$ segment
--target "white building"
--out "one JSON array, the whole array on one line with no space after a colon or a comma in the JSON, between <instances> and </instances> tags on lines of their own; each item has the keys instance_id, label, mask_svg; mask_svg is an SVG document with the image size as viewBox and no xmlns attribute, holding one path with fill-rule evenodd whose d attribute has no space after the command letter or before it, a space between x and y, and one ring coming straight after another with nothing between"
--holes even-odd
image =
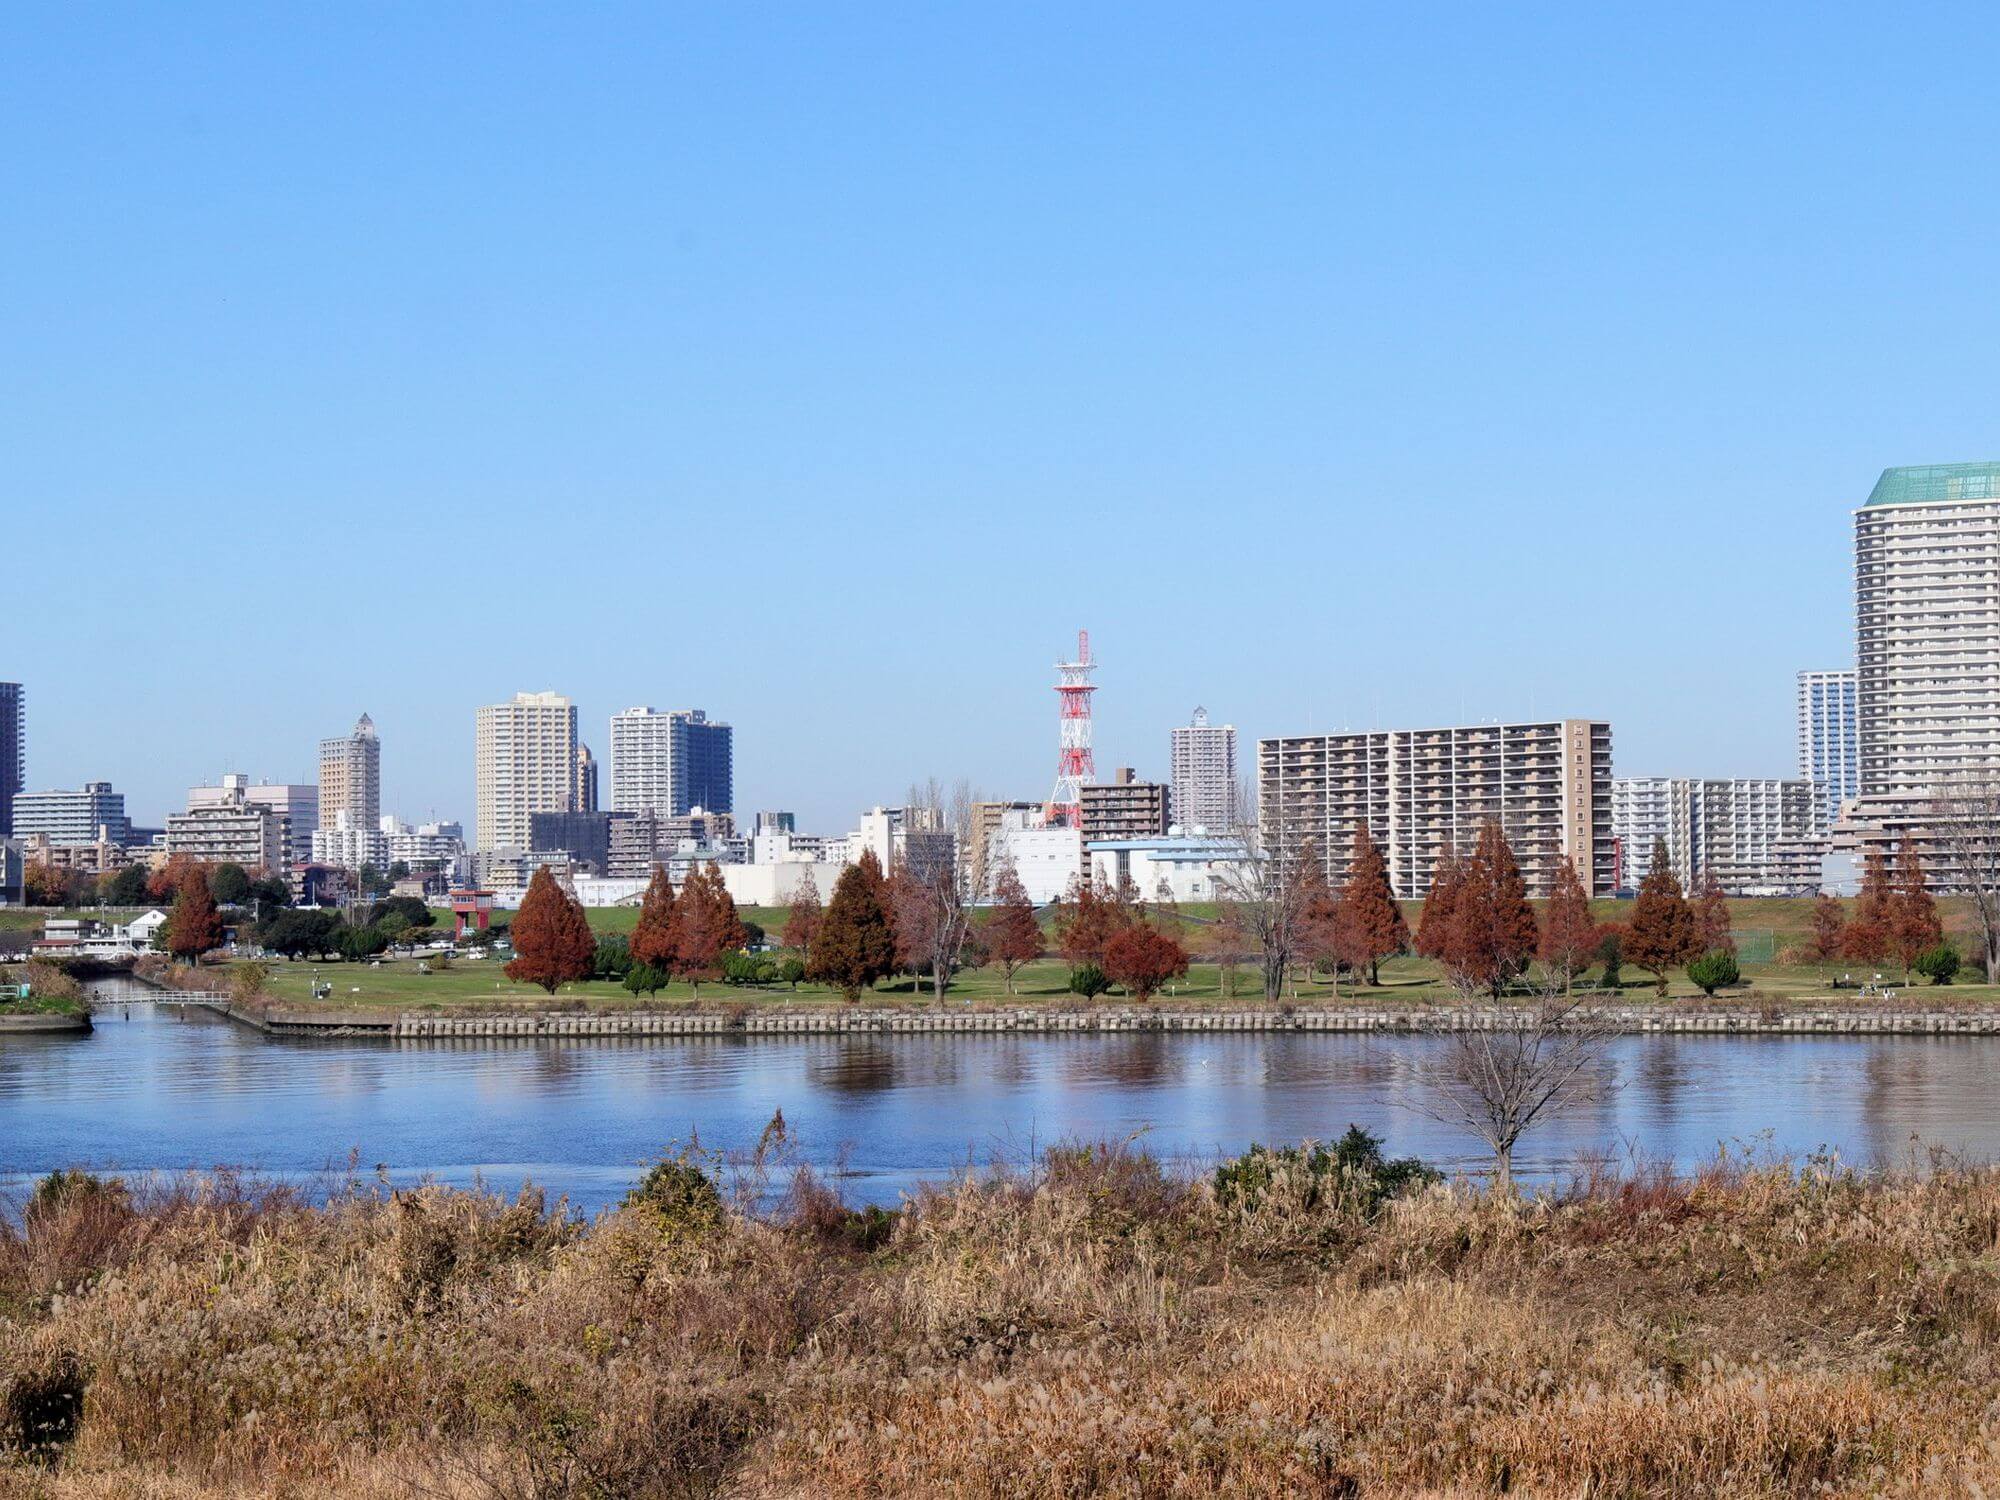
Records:
<instances>
[{"instance_id":1,"label":"white building","mask_svg":"<svg viewBox=\"0 0 2000 1500\"><path fill-rule=\"evenodd\" d=\"M2000 464L1976 463L1886 469L1864 506L1855 512L1859 793L1862 797L1932 796L1943 778L1960 768L2000 766Z\"/></svg>"},{"instance_id":2,"label":"white building","mask_svg":"<svg viewBox=\"0 0 2000 1500\"><path fill-rule=\"evenodd\" d=\"M65 846L92 844L102 838L121 845L129 840L131 828L122 793L115 792L108 781L89 782L76 791L58 790L19 793L13 800L13 830L16 838L44 835L50 844Z\"/></svg>"},{"instance_id":3,"label":"white building","mask_svg":"<svg viewBox=\"0 0 2000 1500\"><path fill-rule=\"evenodd\" d=\"M356 825L346 810L335 813L335 827L315 829L311 837L310 858L313 863L337 866L342 869L359 871L364 865L373 865L378 871L386 872L390 864L389 843L379 824Z\"/></svg>"},{"instance_id":4,"label":"white building","mask_svg":"<svg viewBox=\"0 0 2000 1500\"><path fill-rule=\"evenodd\" d=\"M574 811L577 728L576 710L570 699L554 692L522 693L506 703L481 707L476 711L475 734L476 813L475 840L477 850L526 849L531 845L531 816L536 812Z\"/></svg>"},{"instance_id":5,"label":"white building","mask_svg":"<svg viewBox=\"0 0 2000 1500\"><path fill-rule=\"evenodd\" d=\"M332 830L339 815L345 813L352 828L374 828L380 816L380 743L371 718L364 712L348 736L323 739L319 745L318 818L317 826Z\"/></svg>"},{"instance_id":6,"label":"white building","mask_svg":"<svg viewBox=\"0 0 2000 1500\"><path fill-rule=\"evenodd\" d=\"M1823 825L1829 828L1837 821L1843 804L1859 794L1858 681L1855 669L1801 671L1798 675L1798 737L1800 777L1818 787Z\"/></svg>"},{"instance_id":7,"label":"white building","mask_svg":"<svg viewBox=\"0 0 2000 1500\"><path fill-rule=\"evenodd\" d=\"M885 873L902 863L916 870L926 870L956 858L956 837L944 827L935 809L919 807L886 808L878 805L861 815L855 832L848 836L844 862L859 862L864 851L872 852Z\"/></svg>"},{"instance_id":8,"label":"white building","mask_svg":"<svg viewBox=\"0 0 2000 1500\"><path fill-rule=\"evenodd\" d=\"M1234 839L1206 836L1172 835L1163 838L1095 841L1087 847L1092 879L1118 890L1128 881L1141 902L1212 902L1227 894L1227 878L1247 857L1242 844Z\"/></svg>"},{"instance_id":9,"label":"white building","mask_svg":"<svg viewBox=\"0 0 2000 1500\"><path fill-rule=\"evenodd\" d=\"M1807 781L1770 778L1645 778L1614 778L1612 785L1613 826L1620 844L1620 889L1635 890L1649 872L1656 840L1664 842L1673 871L1685 890L1693 891L1712 874L1725 893L1742 896L1804 894L1817 889L1824 843L1815 786Z\"/></svg>"},{"instance_id":10,"label":"white building","mask_svg":"<svg viewBox=\"0 0 2000 1500\"><path fill-rule=\"evenodd\" d=\"M401 861L415 868L429 864L454 871L467 855L462 825L454 821L432 821L413 825L402 822L392 815L384 815L377 824L385 840L387 860L392 863Z\"/></svg>"},{"instance_id":11,"label":"white building","mask_svg":"<svg viewBox=\"0 0 2000 1500\"><path fill-rule=\"evenodd\" d=\"M295 863L311 858L311 834L320 823L317 785L252 782L242 773L225 773L218 785L191 788L188 795L188 811L228 806L237 801L268 809L280 820L285 863Z\"/></svg>"},{"instance_id":12,"label":"white building","mask_svg":"<svg viewBox=\"0 0 2000 1500\"><path fill-rule=\"evenodd\" d=\"M1066 826L1030 826L1024 816L1010 815L989 836L991 867L988 880L996 878L1005 864L1011 862L1031 902L1041 906L1062 897L1084 870L1084 847L1080 829Z\"/></svg>"},{"instance_id":13,"label":"white building","mask_svg":"<svg viewBox=\"0 0 2000 1500\"><path fill-rule=\"evenodd\" d=\"M1189 724L1171 730L1171 818L1184 832L1199 829L1218 834L1237 828L1241 811L1237 806L1236 731L1233 725L1210 726L1205 708L1196 707Z\"/></svg>"}]
</instances>

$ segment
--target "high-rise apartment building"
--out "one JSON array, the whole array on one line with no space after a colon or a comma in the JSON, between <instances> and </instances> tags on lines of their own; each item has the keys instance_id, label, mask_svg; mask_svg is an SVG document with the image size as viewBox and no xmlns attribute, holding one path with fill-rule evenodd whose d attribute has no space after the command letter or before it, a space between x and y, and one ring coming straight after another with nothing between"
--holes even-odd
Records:
<instances>
[{"instance_id":1,"label":"high-rise apartment building","mask_svg":"<svg viewBox=\"0 0 2000 1500\"><path fill-rule=\"evenodd\" d=\"M55 846L79 846L92 844L103 838L120 846L129 841L131 829L123 794L115 791L109 782L87 782L81 789L20 793L13 799L13 836L23 838L41 835Z\"/></svg>"},{"instance_id":2,"label":"high-rise apartment building","mask_svg":"<svg viewBox=\"0 0 2000 1500\"><path fill-rule=\"evenodd\" d=\"M1101 840L1125 840L1161 837L1167 833L1170 821L1170 791L1165 783L1139 781L1132 767L1117 767L1110 782L1084 785L1080 794L1082 836L1085 844Z\"/></svg>"},{"instance_id":3,"label":"high-rise apartment building","mask_svg":"<svg viewBox=\"0 0 2000 1500\"><path fill-rule=\"evenodd\" d=\"M1859 794L1857 674L1853 669L1801 671L1798 675L1799 776L1817 787L1823 827L1830 827L1838 818L1842 804Z\"/></svg>"},{"instance_id":4,"label":"high-rise apartment building","mask_svg":"<svg viewBox=\"0 0 2000 1500\"><path fill-rule=\"evenodd\" d=\"M575 794L577 715L571 699L554 692L522 693L505 703L478 708L475 721L475 761L476 793L475 848L480 851L508 848L529 849L533 813L572 811Z\"/></svg>"},{"instance_id":5,"label":"high-rise apartment building","mask_svg":"<svg viewBox=\"0 0 2000 1500\"><path fill-rule=\"evenodd\" d=\"M1870 798L1930 798L1954 772L2000 765L2000 462L1886 469L1855 517L1859 795Z\"/></svg>"},{"instance_id":6,"label":"high-rise apartment building","mask_svg":"<svg viewBox=\"0 0 2000 1500\"><path fill-rule=\"evenodd\" d=\"M610 721L614 811L649 811L669 816L685 816L697 808L710 812L733 812L732 729L727 723L709 721L702 709L661 712L643 705L613 715Z\"/></svg>"},{"instance_id":7,"label":"high-rise apartment building","mask_svg":"<svg viewBox=\"0 0 2000 1500\"><path fill-rule=\"evenodd\" d=\"M1171 730L1171 803L1173 820L1186 832L1199 828L1218 835L1235 829L1244 810L1237 807L1236 732L1234 725L1211 725L1205 708L1196 707L1188 724Z\"/></svg>"},{"instance_id":8,"label":"high-rise apartment building","mask_svg":"<svg viewBox=\"0 0 2000 1500\"><path fill-rule=\"evenodd\" d=\"M1614 778L1612 785L1613 827L1619 854L1618 889L1636 889L1650 871L1655 848L1663 842L1672 869L1686 892L1695 890L1712 876L1727 895L1802 894L1817 890L1823 846L1816 786L1811 781L1770 778L1640 778Z\"/></svg>"},{"instance_id":9,"label":"high-rise apartment building","mask_svg":"<svg viewBox=\"0 0 2000 1500\"><path fill-rule=\"evenodd\" d=\"M1531 895L1549 895L1564 860L1572 861L1589 895L1610 894L1616 870L1611 817L1611 729L1605 721L1571 720L1272 738L1259 741L1259 816L1264 838L1275 849L1291 853L1310 840L1335 885L1345 881L1356 823L1367 822L1372 840L1384 850L1393 888L1400 899L1419 899L1428 892L1438 856L1446 849L1469 851L1487 822L1498 821L1508 837Z\"/></svg>"},{"instance_id":10,"label":"high-rise apartment building","mask_svg":"<svg viewBox=\"0 0 2000 1500\"><path fill-rule=\"evenodd\" d=\"M588 745L579 744L577 748L574 797L574 811L581 813L596 813L599 806L599 779L598 766Z\"/></svg>"},{"instance_id":11,"label":"high-rise apartment building","mask_svg":"<svg viewBox=\"0 0 2000 1500\"><path fill-rule=\"evenodd\" d=\"M25 789L26 725L25 693L21 683L0 682L0 838L12 836L13 799Z\"/></svg>"},{"instance_id":12,"label":"high-rise apartment building","mask_svg":"<svg viewBox=\"0 0 2000 1500\"><path fill-rule=\"evenodd\" d=\"M355 829L376 829L380 818L380 743L371 718L364 712L349 735L321 740L319 752L318 826L330 830L340 826L339 815L347 814L347 827Z\"/></svg>"}]
</instances>

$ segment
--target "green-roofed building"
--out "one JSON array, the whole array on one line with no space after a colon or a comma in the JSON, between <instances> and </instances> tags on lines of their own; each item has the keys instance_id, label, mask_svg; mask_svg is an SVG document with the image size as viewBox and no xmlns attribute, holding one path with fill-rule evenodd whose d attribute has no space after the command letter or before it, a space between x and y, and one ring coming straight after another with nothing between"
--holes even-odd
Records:
<instances>
[{"instance_id":1,"label":"green-roofed building","mask_svg":"<svg viewBox=\"0 0 2000 1500\"><path fill-rule=\"evenodd\" d=\"M1863 506L1855 512L1859 790L1862 798L1929 799L1941 782L1971 766L2000 766L2000 461L1895 467L1884 471Z\"/></svg>"},{"instance_id":2,"label":"green-roofed building","mask_svg":"<svg viewBox=\"0 0 2000 1500\"><path fill-rule=\"evenodd\" d=\"M1964 501L2000 500L2000 461L1895 467L1883 470L1866 503L1866 507L1937 504Z\"/></svg>"}]
</instances>

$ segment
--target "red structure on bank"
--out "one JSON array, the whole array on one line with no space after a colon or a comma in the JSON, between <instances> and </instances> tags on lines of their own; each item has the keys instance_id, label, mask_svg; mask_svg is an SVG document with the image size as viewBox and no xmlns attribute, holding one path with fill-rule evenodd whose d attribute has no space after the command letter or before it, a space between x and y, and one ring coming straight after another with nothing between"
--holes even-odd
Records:
<instances>
[{"instance_id":1,"label":"red structure on bank","mask_svg":"<svg viewBox=\"0 0 2000 1500\"><path fill-rule=\"evenodd\" d=\"M1095 781L1092 745L1092 695L1096 689L1089 679L1096 666L1091 657L1087 630L1079 630L1076 660L1056 664L1059 677L1055 690L1059 700L1059 759L1055 785L1044 811L1045 825L1081 828L1081 787Z\"/></svg>"}]
</instances>

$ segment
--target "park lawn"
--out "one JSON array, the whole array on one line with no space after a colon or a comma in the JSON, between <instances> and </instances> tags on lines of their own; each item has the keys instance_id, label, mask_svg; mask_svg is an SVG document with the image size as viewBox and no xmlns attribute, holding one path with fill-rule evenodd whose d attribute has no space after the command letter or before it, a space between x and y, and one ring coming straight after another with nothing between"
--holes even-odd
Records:
<instances>
[{"instance_id":1,"label":"park lawn","mask_svg":"<svg viewBox=\"0 0 2000 1500\"><path fill-rule=\"evenodd\" d=\"M552 998L536 987L507 980L501 961L460 959L444 970L420 973L415 959L384 960L380 964L295 962L271 964L264 991L280 1004L311 1004L311 987L317 978L334 986L328 1004L418 1010L426 1007L523 1009L582 1003L594 1008L653 1008L691 1005L697 999L691 986L678 982L651 996L635 997L615 983L594 980L562 986ZM1452 1003L1457 998L1430 960L1398 957L1383 964L1380 986L1300 978L1283 1003L1337 1003L1386 1008ZM1067 989L1069 967L1057 959L1044 959L1021 969L1010 997L997 966L963 972L947 993L947 1004L995 1007L1081 1004ZM1722 1004L1795 1003L1810 1000L1856 1001L1857 992L1832 988L1841 966L1745 965L1745 984L1715 997ZM1225 993L1218 966L1197 963L1187 976L1154 997L1160 1007L1257 1007L1263 1004L1255 966L1236 968L1232 993ZM705 1006L735 1005L825 1007L844 1003L837 991L815 984L732 987L718 982L704 983L698 999ZM1901 984L1899 974L1884 972L1900 1004L1953 1006L2000 1002L2000 988L1971 984L1937 987ZM903 978L886 982L861 996L864 1005L927 1007L932 999L928 982ZM1657 1000L1652 979L1627 965L1618 1000L1643 1005ZM1697 999L1701 992L1677 970L1669 979L1669 1000ZM1127 998L1114 991L1100 1003L1119 1005ZM1588 989L1596 970L1578 980Z\"/></svg>"}]
</instances>

